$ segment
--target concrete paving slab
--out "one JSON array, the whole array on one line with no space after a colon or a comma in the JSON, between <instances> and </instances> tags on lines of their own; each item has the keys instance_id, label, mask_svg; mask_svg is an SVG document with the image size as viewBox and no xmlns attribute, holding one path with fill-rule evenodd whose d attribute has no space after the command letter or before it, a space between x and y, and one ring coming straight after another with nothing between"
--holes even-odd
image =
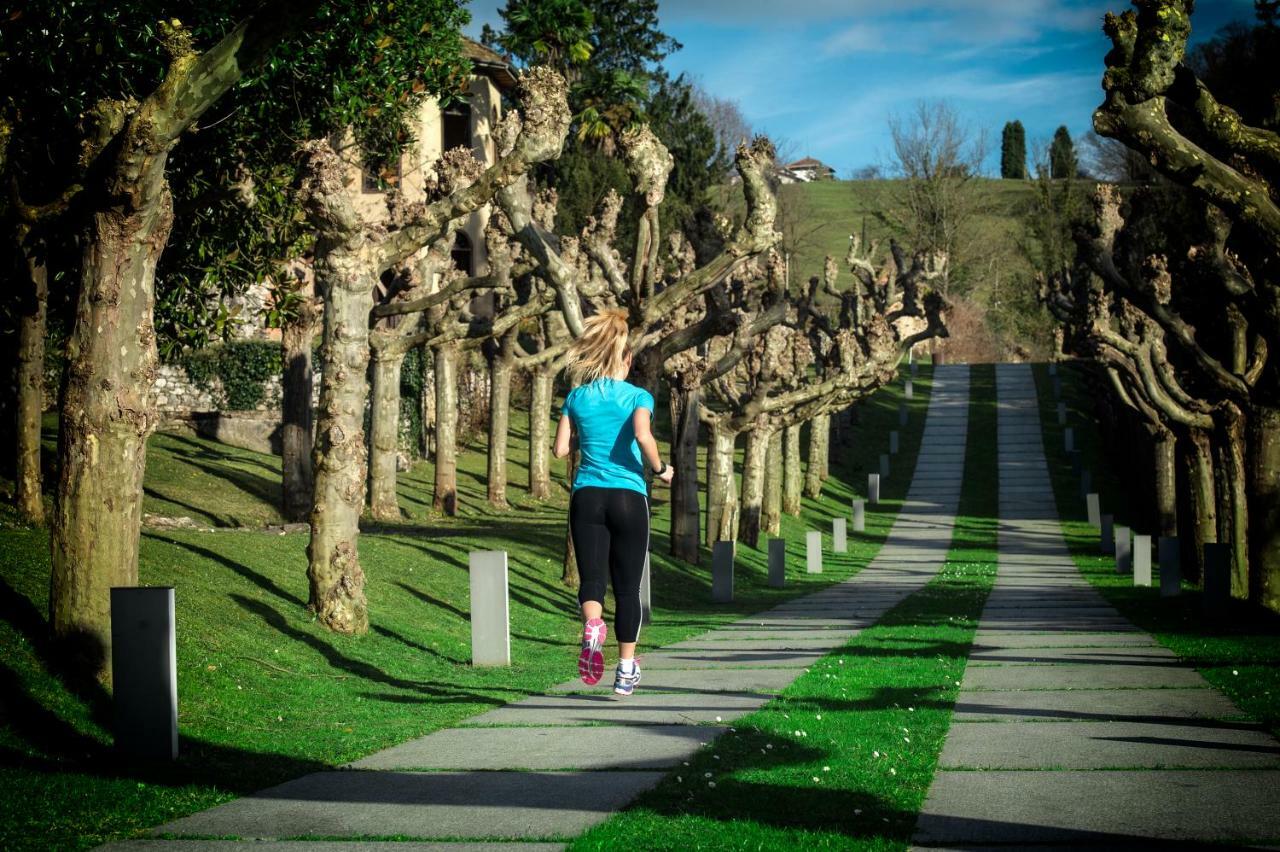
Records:
<instances>
[{"instance_id":1,"label":"concrete paving slab","mask_svg":"<svg viewBox=\"0 0 1280 852\"><path fill-rule=\"evenodd\" d=\"M812 665L825 654L803 651L689 651L656 652L637 655L642 671L656 671L666 669L695 669L745 667L756 668L802 668Z\"/></svg>"},{"instance_id":2,"label":"concrete paving slab","mask_svg":"<svg viewBox=\"0 0 1280 852\"><path fill-rule=\"evenodd\" d=\"M729 669L696 669L644 671L638 693L633 697L641 697L643 693L666 692L678 692L710 693L719 692L742 693L776 693L786 688L803 670L793 668L733 668ZM612 682L602 683L596 687L586 687L579 679L556 687L553 692L568 692L612 693Z\"/></svg>"},{"instance_id":3,"label":"concrete paving slab","mask_svg":"<svg viewBox=\"0 0 1280 852\"><path fill-rule=\"evenodd\" d=\"M464 720L464 726L489 725L574 726L594 724L625 725L663 724L672 725L712 724L738 718L758 708L771 699L773 695L732 692L690 692L677 695L657 692L637 693L627 697L614 696L611 691L606 693L545 695L531 697ZM646 678L642 678L640 689L646 689Z\"/></svg>"},{"instance_id":4,"label":"concrete paving slab","mask_svg":"<svg viewBox=\"0 0 1280 852\"><path fill-rule=\"evenodd\" d=\"M1198 688L1167 688L1163 689L978 691L966 689L960 691L953 712L953 721L1100 721L1104 720L1182 724L1189 720L1240 719L1240 711L1217 691Z\"/></svg>"},{"instance_id":5,"label":"concrete paving slab","mask_svg":"<svg viewBox=\"0 0 1280 852\"><path fill-rule=\"evenodd\" d=\"M963 683L964 689L981 690L1112 690L1166 688L1209 688L1209 684L1193 669L1177 665L1057 664L1030 665L1024 664L1010 664L972 667L966 670Z\"/></svg>"},{"instance_id":6,"label":"concrete paving slab","mask_svg":"<svg viewBox=\"0 0 1280 852\"><path fill-rule=\"evenodd\" d=\"M604 819L662 778L662 772L589 772L581 773L463 772L424 773L347 771L316 773L160 826L154 833L251 838L326 837L404 836L418 838L571 838Z\"/></svg>"},{"instance_id":7,"label":"concrete paving slab","mask_svg":"<svg viewBox=\"0 0 1280 852\"><path fill-rule=\"evenodd\" d=\"M938 765L943 768L992 769L1062 769L1213 768L1280 769L1280 744L1262 730L1245 727L1215 728L1190 725L1117 722L995 722L952 724Z\"/></svg>"},{"instance_id":8,"label":"concrete paving slab","mask_svg":"<svg viewBox=\"0 0 1280 852\"><path fill-rule=\"evenodd\" d=\"M858 631L843 629L778 629L774 630L759 628L751 629L717 630L686 641L694 642L725 643L783 640L789 641L818 640L841 644L856 635ZM675 647L673 644L663 648Z\"/></svg>"},{"instance_id":9,"label":"concrete paving slab","mask_svg":"<svg viewBox=\"0 0 1280 852\"><path fill-rule=\"evenodd\" d=\"M737 640L717 638L693 639L664 646L663 650L690 650L707 651L715 653L729 651L760 651L765 652L795 650L812 650L825 652L842 646L846 641L838 637L808 638L804 639L786 638Z\"/></svg>"},{"instance_id":10,"label":"concrete paving slab","mask_svg":"<svg viewBox=\"0 0 1280 852\"><path fill-rule=\"evenodd\" d=\"M563 727L472 728L446 729L376 753L351 764L349 768L369 770L475 770L660 769L675 766L699 749L714 729L703 726L679 725L637 726L625 734L625 748L619 748L619 735L616 729L604 726L567 729Z\"/></svg>"},{"instance_id":11,"label":"concrete paving slab","mask_svg":"<svg viewBox=\"0 0 1280 852\"><path fill-rule=\"evenodd\" d=\"M1131 665L1161 664L1185 667L1173 653L1165 647L1153 645L1103 648L1058 647L1044 648L998 648L982 644L974 646L969 658L969 665L981 664L1058 663Z\"/></svg>"},{"instance_id":12,"label":"concrete paving slab","mask_svg":"<svg viewBox=\"0 0 1280 852\"><path fill-rule=\"evenodd\" d=\"M488 842L476 843L459 842L369 841L356 840L344 841L265 841L136 839L97 847L97 852L558 852L566 847L561 843Z\"/></svg>"},{"instance_id":13,"label":"concrete paving slab","mask_svg":"<svg viewBox=\"0 0 1280 852\"><path fill-rule=\"evenodd\" d=\"M1130 842L1144 840L1242 842L1280 837L1280 808L1275 807L1280 771L1259 770L1232 772L1198 771L1138 771L1127 772L1085 771L1037 772L1013 771L968 772L946 771L938 773L918 822L915 844L925 846L990 843L1013 844L1023 847L1041 843L1060 843L1127 848Z\"/></svg>"},{"instance_id":14,"label":"concrete paving slab","mask_svg":"<svg viewBox=\"0 0 1280 852\"><path fill-rule=\"evenodd\" d=\"M980 627L974 638L975 645L990 649L1005 648L1099 647L1135 647L1154 646L1158 643L1148 634L1132 630L1124 632L1058 632L1050 633L1036 632L1022 633L984 630Z\"/></svg>"}]
</instances>

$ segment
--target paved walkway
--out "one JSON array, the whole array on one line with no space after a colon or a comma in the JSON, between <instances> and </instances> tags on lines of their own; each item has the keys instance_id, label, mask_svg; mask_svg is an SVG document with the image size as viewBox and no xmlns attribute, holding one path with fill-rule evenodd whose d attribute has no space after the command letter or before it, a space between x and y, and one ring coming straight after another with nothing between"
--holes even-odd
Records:
<instances>
[{"instance_id":1,"label":"paved walkway","mask_svg":"<svg viewBox=\"0 0 1280 852\"><path fill-rule=\"evenodd\" d=\"M601 822L725 730L729 723L765 704L818 658L838 647L936 575L949 549L963 468L968 409L968 367L937 368L921 450L907 500L876 560L848 581L640 657L645 678L634 697L615 699L610 680L591 690L575 680L557 686L550 694L532 697L468 719L459 727L441 731L366 757L347 770L316 773L159 827L155 833L195 837L231 837L277 841L253 844L254 851L297 850L555 849L559 844L492 843L517 838L570 838ZM171 852L245 848L235 841L155 841L119 843L113 849L157 848ZM297 836L349 838L398 836L491 842L481 844L437 843L285 842ZM792 545L791 564L803 564L799 547Z\"/></svg>"},{"instance_id":2,"label":"paved walkway","mask_svg":"<svg viewBox=\"0 0 1280 852\"><path fill-rule=\"evenodd\" d=\"M981 620L944 750L913 840L920 847L1070 848L1215 843L1243 844L1280 838L1280 743L1241 719L1237 709L1190 667L1120 616L1077 571L1062 538L1042 444L1034 382L1027 366L997 367L1000 506L999 571Z\"/></svg>"}]
</instances>

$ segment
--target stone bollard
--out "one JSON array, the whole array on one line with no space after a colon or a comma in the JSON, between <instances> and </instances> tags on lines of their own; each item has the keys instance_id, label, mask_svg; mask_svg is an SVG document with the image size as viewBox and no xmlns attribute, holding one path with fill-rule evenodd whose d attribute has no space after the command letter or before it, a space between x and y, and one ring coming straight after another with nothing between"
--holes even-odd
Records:
<instances>
[{"instance_id":1,"label":"stone bollard","mask_svg":"<svg viewBox=\"0 0 1280 852\"><path fill-rule=\"evenodd\" d=\"M111 649L115 746L121 752L130 756L153 760L176 760L178 753L175 592L173 587L118 587L110 589Z\"/></svg>"},{"instance_id":2,"label":"stone bollard","mask_svg":"<svg viewBox=\"0 0 1280 852\"><path fill-rule=\"evenodd\" d=\"M890 457L886 454L881 454L879 457L879 474L882 481L887 479L889 477L890 467Z\"/></svg>"},{"instance_id":3,"label":"stone bollard","mask_svg":"<svg viewBox=\"0 0 1280 852\"><path fill-rule=\"evenodd\" d=\"M847 553L848 549L847 544L847 522L845 518L841 517L833 518L833 553Z\"/></svg>"},{"instance_id":4,"label":"stone bollard","mask_svg":"<svg viewBox=\"0 0 1280 852\"><path fill-rule=\"evenodd\" d=\"M889 436L889 449L890 455L897 455L900 449L900 433L896 430L891 430Z\"/></svg>"},{"instance_id":5,"label":"stone bollard","mask_svg":"<svg viewBox=\"0 0 1280 852\"><path fill-rule=\"evenodd\" d=\"M820 531L807 531L806 536L806 565L807 573L822 573L822 543Z\"/></svg>"},{"instance_id":6,"label":"stone bollard","mask_svg":"<svg viewBox=\"0 0 1280 852\"><path fill-rule=\"evenodd\" d=\"M1127 574L1132 572L1132 555L1131 532L1129 527L1117 524L1114 528L1114 547L1116 572L1120 574Z\"/></svg>"},{"instance_id":7,"label":"stone bollard","mask_svg":"<svg viewBox=\"0 0 1280 852\"><path fill-rule=\"evenodd\" d=\"M1062 402L1058 402L1056 405L1057 422L1059 426L1066 426L1067 418L1066 404Z\"/></svg>"},{"instance_id":8,"label":"stone bollard","mask_svg":"<svg viewBox=\"0 0 1280 852\"><path fill-rule=\"evenodd\" d=\"M1072 427L1065 427L1063 431L1064 451L1071 454L1075 449L1074 442L1074 431Z\"/></svg>"},{"instance_id":9,"label":"stone bollard","mask_svg":"<svg viewBox=\"0 0 1280 852\"><path fill-rule=\"evenodd\" d=\"M1114 545L1114 516L1111 514L1102 514L1100 517L1100 552L1105 555L1109 555L1114 554L1115 550Z\"/></svg>"},{"instance_id":10,"label":"stone bollard","mask_svg":"<svg viewBox=\"0 0 1280 852\"><path fill-rule=\"evenodd\" d=\"M786 544L785 539L775 538L768 541L768 586L775 588L782 588L785 583L785 568Z\"/></svg>"},{"instance_id":11,"label":"stone bollard","mask_svg":"<svg viewBox=\"0 0 1280 852\"><path fill-rule=\"evenodd\" d=\"M645 561L640 583L641 611L641 625L646 626L652 624L651 599L651 575L650 571L651 563L650 553L646 552Z\"/></svg>"},{"instance_id":12,"label":"stone bollard","mask_svg":"<svg viewBox=\"0 0 1280 852\"><path fill-rule=\"evenodd\" d=\"M1134 535L1133 540L1133 563L1134 585L1144 587L1152 587L1151 535Z\"/></svg>"},{"instance_id":13,"label":"stone bollard","mask_svg":"<svg viewBox=\"0 0 1280 852\"><path fill-rule=\"evenodd\" d=\"M1101 527L1100 498L1097 493L1090 493L1086 495L1087 522L1092 526Z\"/></svg>"},{"instance_id":14,"label":"stone bollard","mask_svg":"<svg viewBox=\"0 0 1280 852\"><path fill-rule=\"evenodd\" d=\"M1180 550L1178 537L1163 536L1159 538L1157 555L1160 574L1161 597L1175 597L1180 595L1181 589Z\"/></svg>"},{"instance_id":15,"label":"stone bollard","mask_svg":"<svg viewBox=\"0 0 1280 852\"><path fill-rule=\"evenodd\" d=\"M913 381L909 379L905 381L904 388L904 398L911 401L914 397L913 386Z\"/></svg>"},{"instance_id":16,"label":"stone bollard","mask_svg":"<svg viewBox=\"0 0 1280 852\"><path fill-rule=\"evenodd\" d=\"M718 541L714 543L712 558L712 587L711 594L713 603L731 603L734 598L734 578L735 542L729 541Z\"/></svg>"},{"instance_id":17,"label":"stone bollard","mask_svg":"<svg viewBox=\"0 0 1280 852\"><path fill-rule=\"evenodd\" d=\"M901 402L898 405L898 419L900 427L906 428L908 421L908 410L906 404Z\"/></svg>"},{"instance_id":18,"label":"stone bollard","mask_svg":"<svg viewBox=\"0 0 1280 852\"><path fill-rule=\"evenodd\" d=\"M1231 554L1229 545L1222 543L1206 543L1204 547L1203 562L1202 602L1205 612L1214 615L1221 615L1227 607L1231 594L1230 570L1231 566Z\"/></svg>"},{"instance_id":19,"label":"stone bollard","mask_svg":"<svg viewBox=\"0 0 1280 852\"><path fill-rule=\"evenodd\" d=\"M917 375L918 370L918 366L916 362L912 361L909 366L909 371L911 376L914 377Z\"/></svg>"},{"instance_id":20,"label":"stone bollard","mask_svg":"<svg viewBox=\"0 0 1280 852\"><path fill-rule=\"evenodd\" d=\"M871 506L877 506L880 501L880 489L881 479L880 474L868 474L868 501Z\"/></svg>"},{"instance_id":21,"label":"stone bollard","mask_svg":"<svg viewBox=\"0 0 1280 852\"><path fill-rule=\"evenodd\" d=\"M852 502L853 531L858 533L865 532L865 500L854 498Z\"/></svg>"},{"instance_id":22,"label":"stone bollard","mask_svg":"<svg viewBox=\"0 0 1280 852\"><path fill-rule=\"evenodd\" d=\"M1091 470L1087 469L1082 469L1080 476L1080 492L1081 496L1085 496L1092 491L1092 479Z\"/></svg>"},{"instance_id":23,"label":"stone bollard","mask_svg":"<svg viewBox=\"0 0 1280 852\"><path fill-rule=\"evenodd\" d=\"M1057 362L1050 362L1048 365L1048 373L1050 377L1057 376Z\"/></svg>"},{"instance_id":24,"label":"stone bollard","mask_svg":"<svg viewBox=\"0 0 1280 852\"><path fill-rule=\"evenodd\" d=\"M473 551L469 555L472 666L510 666L510 645L507 553L503 551Z\"/></svg>"}]
</instances>

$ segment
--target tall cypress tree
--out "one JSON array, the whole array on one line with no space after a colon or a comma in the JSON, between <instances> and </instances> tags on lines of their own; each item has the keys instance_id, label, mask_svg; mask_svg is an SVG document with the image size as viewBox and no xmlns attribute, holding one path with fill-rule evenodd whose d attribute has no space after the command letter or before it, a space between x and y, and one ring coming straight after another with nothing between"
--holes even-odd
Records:
<instances>
[{"instance_id":1,"label":"tall cypress tree","mask_svg":"<svg viewBox=\"0 0 1280 852\"><path fill-rule=\"evenodd\" d=\"M1050 168L1050 174L1053 179L1062 179L1076 177L1078 162L1073 142L1066 126L1060 126L1055 133L1049 152Z\"/></svg>"},{"instance_id":2,"label":"tall cypress tree","mask_svg":"<svg viewBox=\"0 0 1280 852\"><path fill-rule=\"evenodd\" d=\"M1027 179L1025 130L1019 119L1006 123L1003 129L1002 136L1001 176L1005 179Z\"/></svg>"}]
</instances>

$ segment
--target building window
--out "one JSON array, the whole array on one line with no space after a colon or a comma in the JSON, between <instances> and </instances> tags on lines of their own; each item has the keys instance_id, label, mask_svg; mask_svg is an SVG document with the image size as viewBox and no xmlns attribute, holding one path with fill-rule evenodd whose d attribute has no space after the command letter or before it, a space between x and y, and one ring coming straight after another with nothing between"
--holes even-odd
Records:
<instances>
[{"instance_id":1,"label":"building window","mask_svg":"<svg viewBox=\"0 0 1280 852\"><path fill-rule=\"evenodd\" d=\"M366 164L362 165L362 192L368 194L385 192L384 183L389 186L399 186L403 175L402 168L402 158L397 158L393 170L389 168L383 170L379 173Z\"/></svg>"},{"instance_id":2,"label":"building window","mask_svg":"<svg viewBox=\"0 0 1280 852\"><path fill-rule=\"evenodd\" d=\"M460 146L468 149L472 149L471 130L471 113L470 106L465 103L455 103L444 110L442 114L442 131L441 152L447 151Z\"/></svg>"},{"instance_id":3,"label":"building window","mask_svg":"<svg viewBox=\"0 0 1280 852\"><path fill-rule=\"evenodd\" d=\"M472 276L473 252L471 238L462 230L455 233L455 239L451 253L454 267L468 276Z\"/></svg>"}]
</instances>

